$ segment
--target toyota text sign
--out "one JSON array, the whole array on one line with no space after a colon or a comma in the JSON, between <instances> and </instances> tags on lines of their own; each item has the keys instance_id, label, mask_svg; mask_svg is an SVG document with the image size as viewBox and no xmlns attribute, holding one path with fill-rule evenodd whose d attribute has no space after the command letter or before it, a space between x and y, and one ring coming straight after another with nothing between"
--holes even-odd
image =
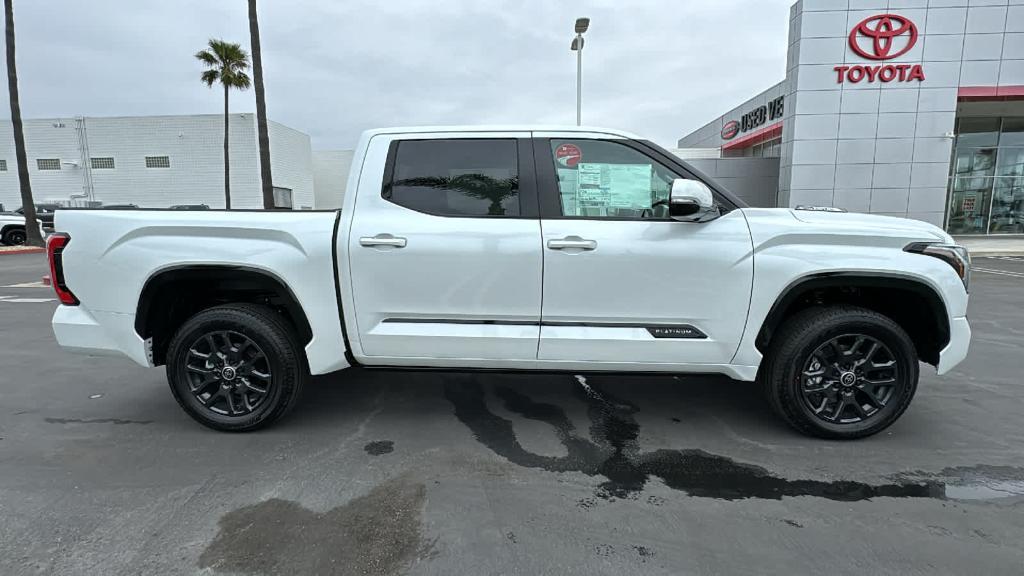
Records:
<instances>
[{"instance_id":1,"label":"toyota text sign","mask_svg":"<svg viewBox=\"0 0 1024 576\"><path fill-rule=\"evenodd\" d=\"M917 27L908 17L892 14L881 14L864 19L851 30L848 39L851 50L859 56L867 60L878 61L887 61L908 53L916 45L919 35ZM922 81L926 78L921 64L881 64L869 65L849 64L836 66L834 70L837 74L837 83L881 82L886 83L894 81L903 82Z\"/></svg>"}]
</instances>

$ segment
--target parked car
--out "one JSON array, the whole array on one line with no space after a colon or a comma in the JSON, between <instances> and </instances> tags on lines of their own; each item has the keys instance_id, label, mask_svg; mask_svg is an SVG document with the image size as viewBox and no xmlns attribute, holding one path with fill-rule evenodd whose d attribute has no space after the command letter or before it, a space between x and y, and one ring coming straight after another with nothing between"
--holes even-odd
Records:
<instances>
[{"instance_id":1,"label":"parked car","mask_svg":"<svg viewBox=\"0 0 1024 576\"><path fill-rule=\"evenodd\" d=\"M36 216L44 231L48 232L52 232L54 228L54 212L62 207L58 204L36 204ZM24 207L20 207L13 212L24 216Z\"/></svg>"},{"instance_id":2,"label":"parked car","mask_svg":"<svg viewBox=\"0 0 1024 576\"><path fill-rule=\"evenodd\" d=\"M773 409L798 431L828 438L858 438L886 429L905 411L917 389L920 359L945 374L965 358L971 334L967 318L969 253L938 227L914 220L833 211L750 208L669 152L624 132L595 129L477 127L373 130L360 138L341 212L148 211L129 214L61 210L48 248L60 304L52 320L57 341L68 350L125 355L144 366L164 366L173 396L192 418L213 429L241 431L264 427L291 410L308 376L357 367L510 371L715 373L762 384Z\"/></svg>"},{"instance_id":3,"label":"parked car","mask_svg":"<svg viewBox=\"0 0 1024 576\"><path fill-rule=\"evenodd\" d=\"M185 205L174 205L169 207L169 209L174 210L208 210L211 208L205 204L187 204Z\"/></svg>"},{"instance_id":4,"label":"parked car","mask_svg":"<svg viewBox=\"0 0 1024 576\"><path fill-rule=\"evenodd\" d=\"M26 226L26 220L24 216L18 213L0 213L0 244L11 246L17 246L22 245L27 241ZM39 223L41 236L45 237L46 232L41 222Z\"/></svg>"}]
</instances>

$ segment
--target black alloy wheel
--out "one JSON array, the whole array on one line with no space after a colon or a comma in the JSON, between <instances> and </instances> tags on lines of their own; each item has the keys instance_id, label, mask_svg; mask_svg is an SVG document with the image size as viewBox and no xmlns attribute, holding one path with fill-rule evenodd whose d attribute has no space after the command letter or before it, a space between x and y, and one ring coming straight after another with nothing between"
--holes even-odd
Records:
<instances>
[{"instance_id":1,"label":"black alloy wheel","mask_svg":"<svg viewBox=\"0 0 1024 576\"><path fill-rule=\"evenodd\" d=\"M801 375L801 397L806 406L819 418L829 423L848 424L865 421L877 415L891 399L900 381L900 370L893 352L880 340L864 334L845 334L831 339L818 347L807 360Z\"/></svg>"},{"instance_id":2,"label":"black alloy wheel","mask_svg":"<svg viewBox=\"0 0 1024 576\"><path fill-rule=\"evenodd\" d=\"M856 439L876 434L894 423L907 409L916 391L919 374L919 361L914 343L904 329L890 318L873 310L850 305L814 306L798 312L784 322L772 339L759 368L758 378L773 410L791 426L805 434L830 439Z\"/></svg>"},{"instance_id":3,"label":"black alloy wheel","mask_svg":"<svg viewBox=\"0 0 1024 576\"><path fill-rule=\"evenodd\" d=\"M273 384L272 374L266 354L253 340L243 334L232 331L212 331L201 336L189 347L186 368L190 382L190 393L210 411L227 416L245 416L257 410L266 399Z\"/></svg>"},{"instance_id":4,"label":"black alloy wheel","mask_svg":"<svg viewBox=\"0 0 1024 576\"><path fill-rule=\"evenodd\" d=\"M27 239L26 231L21 229L11 229L3 237L4 243L11 246L17 246L24 245Z\"/></svg>"},{"instance_id":5,"label":"black alloy wheel","mask_svg":"<svg viewBox=\"0 0 1024 576\"><path fill-rule=\"evenodd\" d=\"M308 376L302 348L289 320L275 310L265 306L244 303L217 306L199 312L184 322L169 343L166 356L167 378L174 397L187 414L200 423L215 430L241 432L259 429L279 419L293 407Z\"/></svg>"}]
</instances>

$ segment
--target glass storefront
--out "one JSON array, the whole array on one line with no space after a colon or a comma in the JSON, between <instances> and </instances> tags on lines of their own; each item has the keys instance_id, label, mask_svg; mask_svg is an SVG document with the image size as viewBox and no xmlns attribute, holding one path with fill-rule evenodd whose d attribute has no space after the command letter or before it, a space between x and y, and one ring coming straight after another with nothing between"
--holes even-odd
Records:
<instances>
[{"instance_id":1,"label":"glass storefront","mask_svg":"<svg viewBox=\"0 0 1024 576\"><path fill-rule=\"evenodd\" d=\"M781 136L752 146L742 148L722 150L722 157L753 157L776 158L780 157L781 153Z\"/></svg>"},{"instance_id":2,"label":"glass storefront","mask_svg":"<svg viewBox=\"0 0 1024 576\"><path fill-rule=\"evenodd\" d=\"M957 120L956 139L951 170L947 230L952 234L1024 234L1024 117L964 117Z\"/></svg>"}]
</instances>

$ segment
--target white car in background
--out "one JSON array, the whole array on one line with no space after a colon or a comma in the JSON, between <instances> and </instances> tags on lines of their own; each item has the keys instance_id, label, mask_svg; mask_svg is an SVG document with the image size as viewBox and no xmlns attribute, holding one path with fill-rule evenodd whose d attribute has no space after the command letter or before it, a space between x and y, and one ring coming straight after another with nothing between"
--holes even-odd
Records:
<instances>
[{"instance_id":1,"label":"white car in background","mask_svg":"<svg viewBox=\"0 0 1024 576\"><path fill-rule=\"evenodd\" d=\"M211 429L245 431L268 425L292 408L307 377L353 366L503 371L714 373L762 384L775 411L798 431L828 438L859 438L885 429L905 411L917 389L920 360L946 373L966 357L970 336L967 317L970 256L939 227L913 220L821 210L753 209L657 145L620 131L574 127L387 128L364 133L356 151L341 212L60 210L48 245L59 306L52 320L58 342L71 351L125 355L144 366L165 366L172 393L190 416Z\"/></svg>"},{"instance_id":2,"label":"white car in background","mask_svg":"<svg viewBox=\"0 0 1024 576\"><path fill-rule=\"evenodd\" d=\"M0 213L0 244L8 246L19 246L24 244L27 238L26 227L26 220L23 215L16 213ZM40 233L42 237L46 236L41 221L40 224Z\"/></svg>"}]
</instances>

